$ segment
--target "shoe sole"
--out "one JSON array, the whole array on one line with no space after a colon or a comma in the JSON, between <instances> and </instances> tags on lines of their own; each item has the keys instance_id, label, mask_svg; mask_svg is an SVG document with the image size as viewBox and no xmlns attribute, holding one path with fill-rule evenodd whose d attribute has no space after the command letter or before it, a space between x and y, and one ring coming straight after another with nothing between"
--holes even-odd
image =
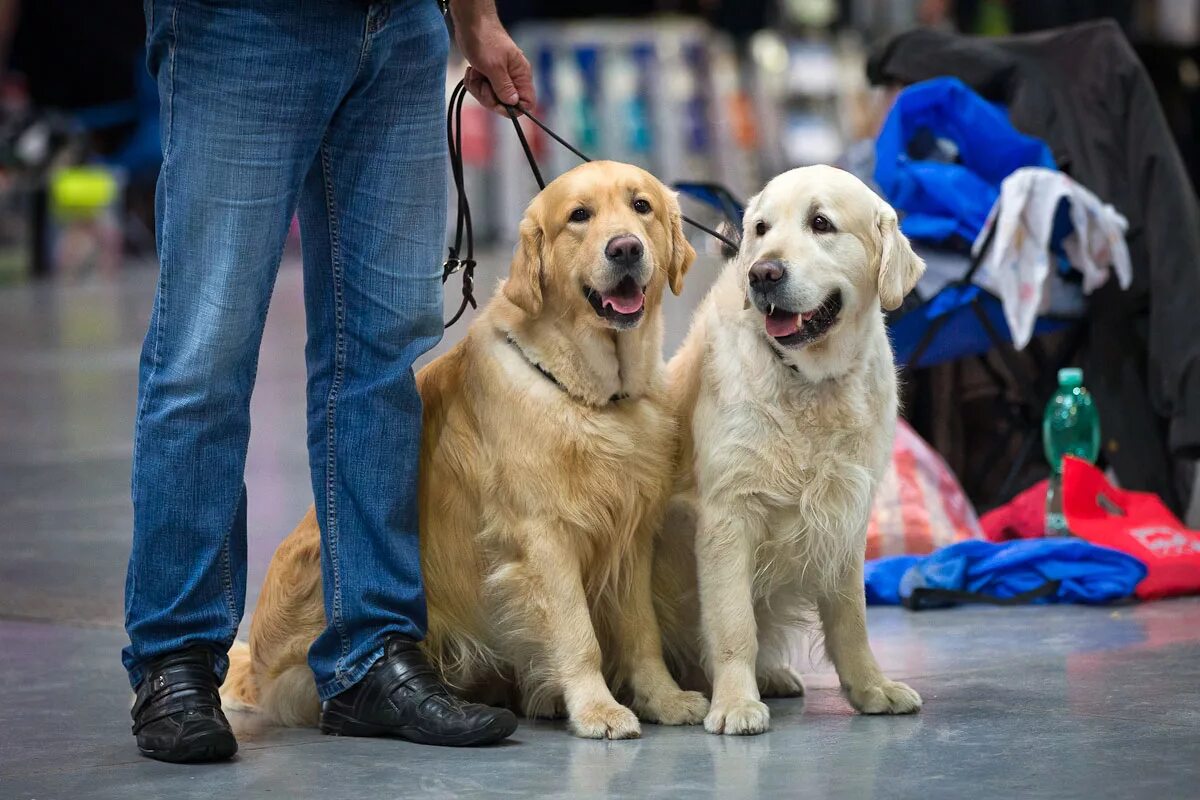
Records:
<instances>
[{"instance_id":1,"label":"shoe sole","mask_svg":"<svg viewBox=\"0 0 1200 800\"><path fill-rule=\"evenodd\" d=\"M321 716L320 729L321 733L334 736L380 738L398 738L415 743L435 746L466 747L494 744L507 738L515 732L517 725L515 715L511 720L499 719L476 731L450 736L441 736L414 728L392 728L367 724L346 716L328 711Z\"/></svg>"},{"instance_id":2,"label":"shoe sole","mask_svg":"<svg viewBox=\"0 0 1200 800\"><path fill-rule=\"evenodd\" d=\"M207 733L191 741L186 740L169 750L157 750L139 747L139 751L143 756L168 763L202 763L222 761L232 758L238 751L236 739L231 735L217 735Z\"/></svg>"}]
</instances>

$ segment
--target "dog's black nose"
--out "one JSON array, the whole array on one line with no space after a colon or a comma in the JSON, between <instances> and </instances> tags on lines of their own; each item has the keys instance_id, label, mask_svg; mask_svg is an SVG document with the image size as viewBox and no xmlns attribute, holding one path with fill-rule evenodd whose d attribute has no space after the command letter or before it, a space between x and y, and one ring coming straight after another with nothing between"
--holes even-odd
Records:
<instances>
[{"instance_id":1,"label":"dog's black nose","mask_svg":"<svg viewBox=\"0 0 1200 800\"><path fill-rule=\"evenodd\" d=\"M611 261L626 268L632 266L640 260L644 252L643 243L634 235L622 235L613 238L608 243L605 250L606 257Z\"/></svg>"},{"instance_id":2,"label":"dog's black nose","mask_svg":"<svg viewBox=\"0 0 1200 800\"><path fill-rule=\"evenodd\" d=\"M767 288L782 279L785 273L785 266L779 260L766 260L757 262L749 270L749 280L752 287L761 288Z\"/></svg>"}]
</instances>

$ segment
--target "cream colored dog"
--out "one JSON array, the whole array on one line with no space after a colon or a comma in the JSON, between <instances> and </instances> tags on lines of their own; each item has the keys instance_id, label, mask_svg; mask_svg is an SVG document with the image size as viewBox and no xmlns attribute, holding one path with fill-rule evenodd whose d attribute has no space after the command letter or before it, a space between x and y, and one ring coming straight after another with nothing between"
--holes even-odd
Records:
<instances>
[{"instance_id":1,"label":"cream colored dog","mask_svg":"<svg viewBox=\"0 0 1200 800\"><path fill-rule=\"evenodd\" d=\"M910 713L921 707L917 692L882 675L867 641L863 578L865 535L873 492L890 456L897 402L895 370L881 310L897 307L925 268L898 229L896 213L857 179L841 170L820 166L797 169L778 176L748 205L742 246L697 312L687 340L667 368L672 399L683 432L682 473L655 562L656 591L669 654L688 682L712 684L712 705L704 724L711 733L752 734L767 730L770 713L759 697L801 695L804 686L791 664L797 628L816 608L823 628L826 648L850 703L863 713Z\"/></svg>"},{"instance_id":2,"label":"cream colored dog","mask_svg":"<svg viewBox=\"0 0 1200 800\"><path fill-rule=\"evenodd\" d=\"M576 736L618 739L640 736L639 719L667 724L696 724L709 707L701 693L681 691L664 664L651 591L652 550L670 492L676 437L663 376L661 300L667 285L677 294L695 254L683 236L678 202L660 182L634 166L598 161L564 173L535 198L524 216L509 279L472 324L464 340L417 375L425 414L419 487L422 559L430 624L424 650L446 679L475 699L511 702L533 716L565 714ZM235 649L224 695L234 705L260 707L284 724L315 724L319 706L305 652L324 627L318 525L311 511L274 555L252 624L250 648ZM608 684L627 694L633 711L617 702Z\"/></svg>"}]
</instances>

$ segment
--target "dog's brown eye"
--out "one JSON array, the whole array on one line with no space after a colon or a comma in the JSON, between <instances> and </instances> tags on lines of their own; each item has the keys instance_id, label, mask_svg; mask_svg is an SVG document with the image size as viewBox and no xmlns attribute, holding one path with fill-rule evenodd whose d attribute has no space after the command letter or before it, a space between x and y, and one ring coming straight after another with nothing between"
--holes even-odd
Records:
<instances>
[{"instance_id":1,"label":"dog's brown eye","mask_svg":"<svg viewBox=\"0 0 1200 800\"><path fill-rule=\"evenodd\" d=\"M570 219L571 222L585 222L590 218L591 214L589 210L582 207L580 207L571 212Z\"/></svg>"},{"instance_id":2,"label":"dog's brown eye","mask_svg":"<svg viewBox=\"0 0 1200 800\"><path fill-rule=\"evenodd\" d=\"M766 223L762 221L757 221L755 228L756 235L760 236L760 237L765 235L769 229Z\"/></svg>"},{"instance_id":3,"label":"dog's brown eye","mask_svg":"<svg viewBox=\"0 0 1200 800\"><path fill-rule=\"evenodd\" d=\"M834 227L828 219L822 215L817 215L812 219L811 226L815 232L824 233L829 233L834 231Z\"/></svg>"},{"instance_id":4,"label":"dog's brown eye","mask_svg":"<svg viewBox=\"0 0 1200 800\"><path fill-rule=\"evenodd\" d=\"M634 200L632 204L633 209L640 214L648 214L651 210L651 205L647 200L639 198Z\"/></svg>"}]
</instances>

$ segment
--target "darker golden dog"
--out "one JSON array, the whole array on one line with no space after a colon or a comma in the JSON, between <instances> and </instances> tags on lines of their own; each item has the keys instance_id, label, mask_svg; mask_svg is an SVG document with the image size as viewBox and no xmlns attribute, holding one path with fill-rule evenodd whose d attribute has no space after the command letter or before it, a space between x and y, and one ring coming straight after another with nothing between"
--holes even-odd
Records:
<instances>
[{"instance_id":1,"label":"darker golden dog","mask_svg":"<svg viewBox=\"0 0 1200 800\"><path fill-rule=\"evenodd\" d=\"M468 696L493 701L504 697L531 715L567 714L572 732L585 737L629 738L640 735L639 719L667 724L692 724L703 720L708 704L700 693L681 691L664 666L650 583L652 549L670 490L675 433L663 386L661 304L666 286L677 292L695 254L682 234L680 211L674 195L645 171L622 163L596 162L566 172L535 198L523 219L509 278L472 325L464 340L417 375L424 411L420 491L421 551L427 591L430 630L423 646L434 665ZM286 724L314 724L318 713L317 696L306 661L306 650L324 627L317 520L311 511L274 555L252 624L250 644L234 650L225 696L230 705L258 706ZM629 709L614 698L613 689L628 700Z\"/></svg>"}]
</instances>

